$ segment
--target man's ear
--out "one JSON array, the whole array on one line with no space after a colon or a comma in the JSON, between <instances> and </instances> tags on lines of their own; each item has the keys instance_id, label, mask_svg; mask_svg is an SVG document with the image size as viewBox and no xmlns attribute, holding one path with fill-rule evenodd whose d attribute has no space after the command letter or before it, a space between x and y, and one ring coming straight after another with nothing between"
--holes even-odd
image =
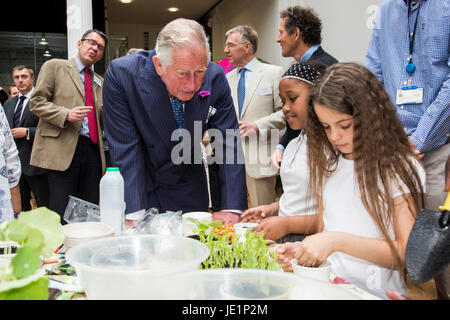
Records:
<instances>
[{"instance_id":1,"label":"man's ear","mask_svg":"<svg viewBox=\"0 0 450 320\"><path fill-rule=\"evenodd\" d=\"M155 68L156 71L159 76L162 76L164 72L163 73L163 68L158 57L156 55L152 57L152 58Z\"/></svg>"},{"instance_id":2,"label":"man's ear","mask_svg":"<svg viewBox=\"0 0 450 320\"><path fill-rule=\"evenodd\" d=\"M300 27L296 27L294 32L295 34L295 40L297 40L301 39L301 32L299 28Z\"/></svg>"}]
</instances>

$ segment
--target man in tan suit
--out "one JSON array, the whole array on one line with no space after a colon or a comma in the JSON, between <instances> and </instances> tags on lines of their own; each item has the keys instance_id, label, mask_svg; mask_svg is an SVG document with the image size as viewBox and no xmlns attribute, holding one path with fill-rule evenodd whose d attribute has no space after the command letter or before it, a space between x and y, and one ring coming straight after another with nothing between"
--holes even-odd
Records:
<instances>
[{"instance_id":1,"label":"man in tan suit","mask_svg":"<svg viewBox=\"0 0 450 320\"><path fill-rule=\"evenodd\" d=\"M102 78L92 70L92 66L102 59L107 41L106 35L97 30L88 30L78 42L78 54L70 60L53 59L46 62L42 67L38 77L36 87L30 101L30 110L40 118L37 128L30 163L34 165L48 170L50 201L50 208L63 216L70 195L97 204L99 200L99 182L105 169L102 135Z\"/></svg>"},{"instance_id":2,"label":"man in tan suit","mask_svg":"<svg viewBox=\"0 0 450 320\"><path fill-rule=\"evenodd\" d=\"M271 151L279 141L279 130L285 126L284 118L281 110L282 106L278 91L278 83L283 73L283 67L262 63L255 57L258 41L257 32L250 26L245 25L236 27L226 32L227 38L224 51L231 63L238 67L226 75L230 86L237 116L239 120L239 127L245 156L246 172L246 180L251 206L257 206L272 203L276 197L275 185L277 172L270 165L270 157Z\"/></svg>"}]
</instances>

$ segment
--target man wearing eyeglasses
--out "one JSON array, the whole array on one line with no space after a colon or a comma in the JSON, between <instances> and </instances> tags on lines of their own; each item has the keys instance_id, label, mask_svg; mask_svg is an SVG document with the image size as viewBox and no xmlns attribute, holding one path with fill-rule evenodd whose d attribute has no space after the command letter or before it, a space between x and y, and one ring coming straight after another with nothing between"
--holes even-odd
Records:
<instances>
[{"instance_id":1,"label":"man wearing eyeglasses","mask_svg":"<svg viewBox=\"0 0 450 320\"><path fill-rule=\"evenodd\" d=\"M271 150L277 145L280 138L278 131L285 127L285 121L281 110L282 106L278 91L278 83L283 73L282 67L260 62L255 56L258 43L258 34L253 28L247 25L240 25L225 32L227 37L224 51L230 62L238 67L226 75L233 99L245 156L246 182L251 206L267 205L275 201L276 195L275 185L277 172L270 164L270 158ZM270 146L273 140L274 145Z\"/></svg>"},{"instance_id":2,"label":"man wearing eyeglasses","mask_svg":"<svg viewBox=\"0 0 450 320\"><path fill-rule=\"evenodd\" d=\"M82 38L77 42L78 52L74 58L68 60L54 59L45 62L38 77L35 90L30 101L30 110L40 118L37 129L30 162L31 164L48 170L48 177L50 189L50 209L59 213L63 217L70 195L95 204L99 204L99 182L105 170L105 161L102 136L102 88L103 78L93 71L93 65L102 59L107 43L107 36L100 31L94 29L86 31ZM66 222L61 218L63 224Z\"/></svg>"}]
</instances>

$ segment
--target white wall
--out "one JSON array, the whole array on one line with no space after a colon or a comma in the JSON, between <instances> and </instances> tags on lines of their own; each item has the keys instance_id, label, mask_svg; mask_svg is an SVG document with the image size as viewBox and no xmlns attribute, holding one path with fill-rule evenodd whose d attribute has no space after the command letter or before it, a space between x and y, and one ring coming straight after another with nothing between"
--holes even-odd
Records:
<instances>
[{"instance_id":1,"label":"white wall","mask_svg":"<svg viewBox=\"0 0 450 320\"><path fill-rule=\"evenodd\" d=\"M254 27L259 35L259 41L257 57L286 68L293 62L293 58L285 58L281 56L280 45L276 42L280 20L279 13L289 6L299 5L313 8L318 14L322 21L323 28L322 33L322 45L326 51L333 55L340 61L353 61L363 63L370 39L372 31L369 23L374 19L376 6L383 0L224 0L214 9L210 23L212 30L212 60L217 61L226 57L223 51L225 40L225 32L233 27L242 24L248 24ZM108 34L113 35L128 36L128 48L143 48L144 44L143 32L149 32L149 47L153 49L157 34L162 29L163 25L121 24L108 23Z\"/></svg>"},{"instance_id":2,"label":"white wall","mask_svg":"<svg viewBox=\"0 0 450 320\"><path fill-rule=\"evenodd\" d=\"M325 50L327 51L340 61L345 62L355 62L364 63L364 58L368 48L372 32L373 23L376 12L376 7L382 0L341 0L337 1L323 0L302 0L300 5L313 8L318 14L322 21L322 44Z\"/></svg>"},{"instance_id":3,"label":"white wall","mask_svg":"<svg viewBox=\"0 0 450 320\"><path fill-rule=\"evenodd\" d=\"M224 51L224 45L226 40L225 35L226 31L238 25L245 24L251 25L258 33L259 37L259 42L256 56L277 65L279 46L276 42L279 21L278 0L225 0L217 6L213 12L210 22L213 31L212 38L212 57L215 62L225 57Z\"/></svg>"},{"instance_id":4,"label":"white wall","mask_svg":"<svg viewBox=\"0 0 450 320\"><path fill-rule=\"evenodd\" d=\"M212 45L213 59L216 61L224 58L223 47L225 40L225 32L232 27L242 24L251 24L259 34L259 46L257 57L265 59L274 64L280 65L286 68L293 62L293 58L285 58L281 56L281 50L279 45L276 41L278 34L278 30L281 19L279 16L280 12L290 6L298 5L313 8L318 14L322 21L322 45L326 51L333 55L340 61L352 61L363 63L372 32L371 23L374 18L376 6L383 0L278 0L225 0L215 9L210 23L213 29L213 38Z\"/></svg>"}]
</instances>

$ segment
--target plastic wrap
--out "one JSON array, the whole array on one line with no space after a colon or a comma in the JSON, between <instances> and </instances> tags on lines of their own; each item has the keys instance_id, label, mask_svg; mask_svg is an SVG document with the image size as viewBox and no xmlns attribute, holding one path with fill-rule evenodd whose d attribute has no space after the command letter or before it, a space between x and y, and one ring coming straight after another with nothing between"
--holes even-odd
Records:
<instances>
[{"instance_id":1,"label":"plastic wrap","mask_svg":"<svg viewBox=\"0 0 450 320\"><path fill-rule=\"evenodd\" d=\"M140 234L151 234L170 235L174 235L183 236L183 230L182 211L172 212L174 211L168 211L163 213L159 213L158 209L152 208L147 210L142 217L134 221L130 227L125 231L125 235Z\"/></svg>"}]
</instances>

